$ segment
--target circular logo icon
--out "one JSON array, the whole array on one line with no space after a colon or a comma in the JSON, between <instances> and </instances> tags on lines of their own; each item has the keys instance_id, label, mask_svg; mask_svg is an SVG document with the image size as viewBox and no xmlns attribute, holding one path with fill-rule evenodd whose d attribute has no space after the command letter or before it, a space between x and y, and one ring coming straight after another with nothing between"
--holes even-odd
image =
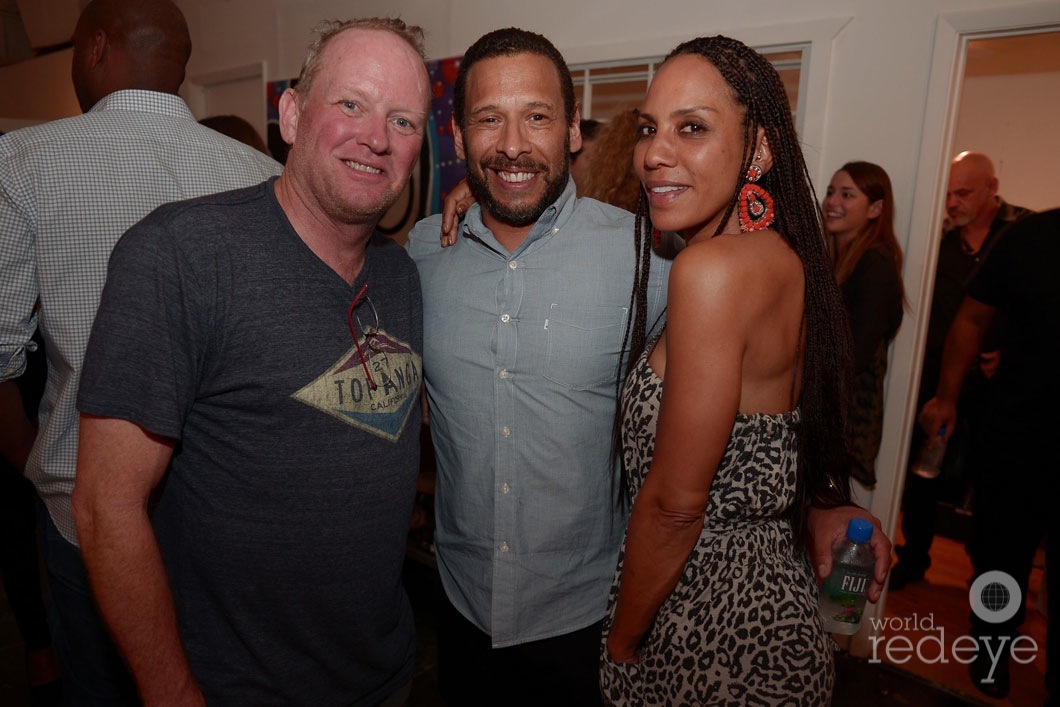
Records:
<instances>
[{"instance_id":1,"label":"circular logo icon","mask_svg":"<svg viewBox=\"0 0 1060 707\"><path fill-rule=\"evenodd\" d=\"M987 571L975 579L969 590L969 599L972 611L983 621L994 624L1001 623L1010 619L1016 614L1021 604L1022 596L1018 583L1012 576L1002 571Z\"/></svg>"}]
</instances>

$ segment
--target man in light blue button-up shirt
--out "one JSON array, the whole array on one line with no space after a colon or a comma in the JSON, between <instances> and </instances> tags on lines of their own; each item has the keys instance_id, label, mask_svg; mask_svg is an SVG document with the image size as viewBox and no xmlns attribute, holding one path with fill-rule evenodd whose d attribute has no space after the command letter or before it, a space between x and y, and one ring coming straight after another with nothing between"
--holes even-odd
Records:
<instances>
[{"instance_id":1,"label":"man in light blue button-up shirt","mask_svg":"<svg viewBox=\"0 0 1060 707\"><path fill-rule=\"evenodd\" d=\"M619 369L635 262L632 215L591 199L577 199L568 169L569 152L581 143L570 75L560 55L545 38L519 30L501 30L482 37L465 55L457 81L454 120L458 154L468 162L469 181L478 199L462 223L455 247L439 247L440 215L421 222L410 235L410 251L420 269L425 311L424 365L438 465L436 549L443 587L462 627L441 619L439 633L442 690L451 704L475 704L503 683L506 701L585 705L600 701L597 680L600 626L626 520L609 457ZM664 309L668 262L655 258L648 321L656 321Z\"/></svg>"}]
</instances>

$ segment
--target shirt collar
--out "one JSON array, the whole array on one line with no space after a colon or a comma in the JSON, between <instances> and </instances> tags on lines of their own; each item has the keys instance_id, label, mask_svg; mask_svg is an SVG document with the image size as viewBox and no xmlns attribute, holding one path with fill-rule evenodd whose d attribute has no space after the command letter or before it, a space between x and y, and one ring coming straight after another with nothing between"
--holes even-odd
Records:
<instances>
[{"instance_id":1,"label":"shirt collar","mask_svg":"<svg viewBox=\"0 0 1060 707\"><path fill-rule=\"evenodd\" d=\"M113 92L102 98L90 108L89 113L107 110L119 110L154 113L195 121L194 116L182 98L177 95L153 91L137 89L127 89Z\"/></svg>"},{"instance_id":2,"label":"shirt collar","mask_svg":"<svg viewBox=\"0 0 1060 707\"><path fill-rule=\"evenodd\" d=\"M1025 209L1014 206L998 196L999 209L995 217L995 222L1006 225L1014 222L1020 219L1025 213Z\"/></svg>"},{"instance_id":3,"label":"shirt collar","mask_svg":"<svg viewBox=\"0 0 1060 707\"><path fill-rule=\"evenodd\" d=\"M576 199L576 189L573 179L568 178L567 185L558 199L547 207L532 228L527 238L512 255L522 252L533 244L557 233L566 225L575 212ZM500 252L505 252L483 221L481 206L476 202L469 209L461 225L461 234L483 243Z\"/></svg>"}]
</instances>

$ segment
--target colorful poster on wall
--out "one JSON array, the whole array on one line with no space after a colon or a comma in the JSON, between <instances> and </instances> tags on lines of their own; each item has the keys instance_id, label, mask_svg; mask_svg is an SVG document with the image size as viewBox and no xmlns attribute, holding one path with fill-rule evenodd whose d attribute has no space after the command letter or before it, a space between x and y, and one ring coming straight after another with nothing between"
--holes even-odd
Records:
<instances>
[{"instance_id":1,"label":"colorful poster on wall","mask_svg":"<svg viewBox=\"0 0 1060 707\"><path fill-rule=\"evenodd\" d=\"M439 213L444 196L466 175L463 163L457 158L451 121L453 109L453 93L456 76L460 62L460 57L456 57L428 63L428 73L431 81L432 97L430 135L426 142L430 144L433 182L430 200L433 210L428 213Z\"/></svg>"},{"instance_id":2,"label":"colorful poster on wall","mask_svg":"<svg viewBox=\"0 0 1060 707\"><path fill-rule=\"evenodd\" d=\"M409 187L380 223L380 229L387 234L403 236L421 218L441 211L443 197L464 177L464 166L456 155L451 123L453 91L460 58L456 57L427 63L431 87L431 109L420 160L411 178ZM274 157L282 163L286 161L287 149L279 130L279 99L285 90L298 84L296 79L269 82L267 98L267 135L268 146Z\"/></svg>"}]
</instances>

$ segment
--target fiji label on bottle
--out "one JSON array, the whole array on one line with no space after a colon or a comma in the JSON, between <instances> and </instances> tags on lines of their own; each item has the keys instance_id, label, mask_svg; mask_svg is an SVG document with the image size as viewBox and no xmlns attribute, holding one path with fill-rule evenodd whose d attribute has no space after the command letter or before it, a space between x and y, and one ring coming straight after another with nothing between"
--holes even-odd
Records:
<instances>
[{"instance_id":1,"label":"fiji label on bottle","mask_svg":"<svg viewBox=\"0 0 1060 707\"><path fill-rule=\"evenodd\" d=\"M868 585L868 577L849 574L844 574L841 581L840 591L847 592L864 593Z\"/></svg>"},{"instance_id":2,"label":"fiji label on bottle","mask_svg":"<svg viewBox=\"0 0 1060 707\"><path fill-rule=\"evenodd\" d=\"M871 568L867 570L862 568L848 565L837 565L821 587L821 614L825 624L825 629L832 632L853 633L857 631L866 602L866 594L871 578Z\"/></svg>"}]
</instances>

